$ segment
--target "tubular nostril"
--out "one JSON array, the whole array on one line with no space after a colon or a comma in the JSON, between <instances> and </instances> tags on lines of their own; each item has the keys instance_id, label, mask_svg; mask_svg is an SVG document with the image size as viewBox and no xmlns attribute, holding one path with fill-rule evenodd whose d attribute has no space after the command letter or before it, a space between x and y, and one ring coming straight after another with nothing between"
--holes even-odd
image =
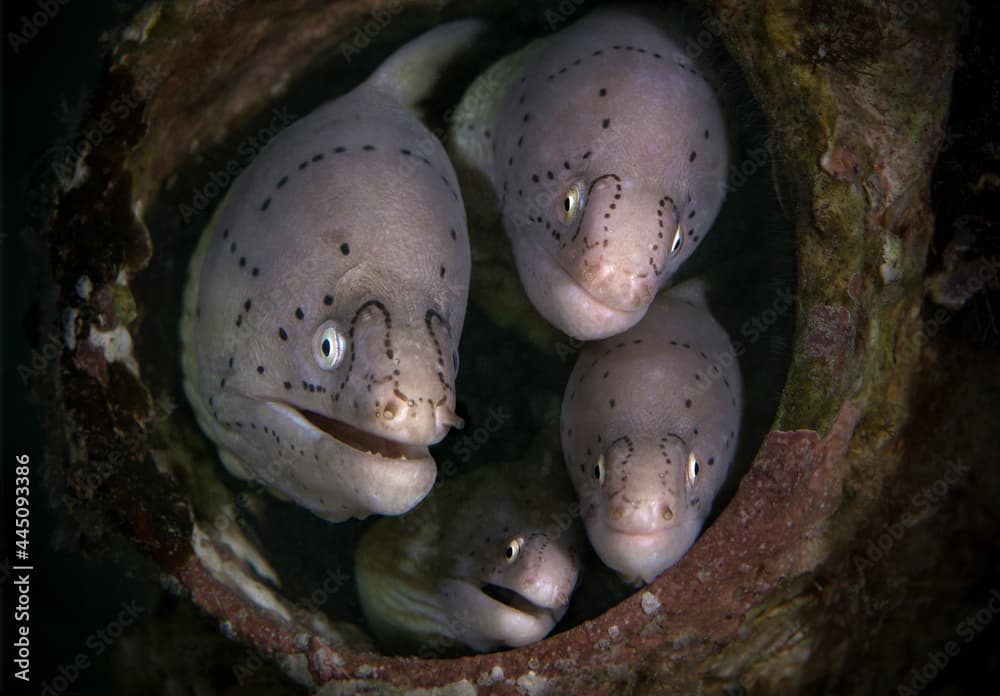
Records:
<instances>
[{"instance_id":1,"label":"tubular nostril","mask_svg":"<svg viewBox=\"0 0 1000 696\"><path fill-rule=\"evenodd\" d=\"M406 404L395 398L390 398L377 414L385 421L391 422L400 419L404 416L407 409Z\"/></svg>"},{"instance_id":2,"label":"tubular nostril","mask_svg":"<svg viewBox=\"0 0 1000 696\"><path fill-rule=\"evenodd\" d=\"M667 502L643 498L632 499L622 496L617 499L615 504L608 508L606 521L620 531L638 534L652 533L663 529L675 520L675 512Z\"/></svg>"},{"instance_id":3,"label":"tubular nostril","mask_svg":"<svg viewBox=\"0 0 1000 696\"><path fill-rule=\"evenodd\" d=\"M357 406L380 435L393 441L409 444L428 445L439 441L447 434L447 428L440 425L443 419L452 423L462 421L448 408L436 407L432 397L438 389L438 383L427 384L430 380L417 380L401 385L390 379L373 386L370 400ZM442 397L441 404L446 404Z\"/></svg>"},{"instance_id":4,"label":"tubular nostril","mask_svg":"<svg viewBox=\"0 0 1000 696\"><path fill-rule=\"evenodd\" d=\"M464 420L460 417L447 405L443 405L435 408L435 415L437 427L450 427L461 430L464 426Z\"/></svg>"}]
</instances>

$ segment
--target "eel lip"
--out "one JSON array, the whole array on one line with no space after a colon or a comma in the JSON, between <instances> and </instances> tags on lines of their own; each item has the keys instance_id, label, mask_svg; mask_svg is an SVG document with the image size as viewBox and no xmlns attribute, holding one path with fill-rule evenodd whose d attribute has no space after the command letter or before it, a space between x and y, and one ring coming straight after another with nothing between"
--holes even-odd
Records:
<instances>
[{"instance_id":1,"label":"eel lip","mask_svg":"<svg viewBox=\"0 0 1000 696\"><path fill-rule=\"evenodd\" d=\"M452 607L449 631L459 636L463 642L479 652L491 651L499 647L518 647L537 642L550 633L564 612L562 608L557 610L540 607L516 592L496 585L469 579L449 578L441 581L439 588L447 604Z\"/></svg>"},{"instance_id":2,"label":"eel lip","mask_svg":"<svg viewBox=\"0 0 1000 696\"><path fill-rule=\"evenodd\" d=\"M600 293L601 297L597 292L596 283L578 280L571 272L560 265L563 271L580 289L591 301L608 311L626 314L640 311L651 303L656 294L655 290L645 287L633 291L633 300L613 303L606 298L607 293Z\"/></svg>"},{"instance_id":3,"label":"eel lip","mask_svg":"<svg viewBox=\"0 0 1000 696\"><path fill-rule=\"evenodd\" d=\"M574 285L592 302L606 311L614 313L627 313L635 309L623 309L612 306L593 294L590 287L586 283L582 282L568 269L563 264L561 260L553 256L544 248L539 251L549 256L550 263L562 273L568 281Z\"/></svg>"},{"instance_id":4,"label":"eel lip","mask_svg":"<svg viewBox=\"0 0 1000 696\"><path fill-rule=\"evenodd\" d=\"M561 618L561 612L553 609L540 606L535 604L519 593L509 588L491 583L485 583L479 588L483 595L511 610L537 618L551 618L554 622Z\"/></svg>"},{"instance_id":5,"label":"eel lip","mask_svg":"<svg viewBox=\"0 0 1000 696\"><path fill-rule=\"evenodd\" d=\"M571 285L598 309L613 315L629 316L641 311L643 315L657 293L655 288L644 293L640 293L643 297L642 301L617 304L609 302L607 298L595 293L595 283L579 278L573 269L567 267L562 259L555 255L545 245L537 244L531 244L532 248L540 255L548 266Z\"/></svg>"},{"instance_id":6,"label":"eel lip","mask_svg":"<svg viewBox=\"0 0 1000 696\"><path fill-rule=\"evenodd\" d=\"M562 289L557 292L558 298L556 304L578 306L578 310L586 313L591 324L598 323L600 328L572 327L542 313L552 323L575 338L583 340L600 340L623 332L639 321L646 314L649 304L628 310L618 309L606 303L591 293L589 288L585 286L571 273L564 267L559 259L553 256L549 250L539 245L526 245L545 265L547 270L563 281Z\"/></svg>"},{"instance_id":7,"label":"eel lip","mask_svg":"<svg viewBox=\"0 0 1000 696\"><path fill-rule=\"evenodd\" d=\"M681 530L689 529L693 524L699 527L704 520L700 517L689 515L679 516L675 514L669 521L659 522L655 525L650 525L645 528L631 527L617 523L604 517L601 522L609 533L634 542L639 542L652 544L672 534L676 535Z\"/></svg>"},{"instance_id":8,"label":"eel lip","mask_svg":"<svg viewBox=\"0 0 1000 696\"><path fill-rule=\"evenodd\" d=\"M355 450L388 459L407 460L425 459L429 457L428 447L401 443L369 432L352 425L306 409L300 409L290 404L282 402L274 403L291 411L290 416L301 418L313 428L320 431L338 443Z\"/></svg>"}]
</instances>

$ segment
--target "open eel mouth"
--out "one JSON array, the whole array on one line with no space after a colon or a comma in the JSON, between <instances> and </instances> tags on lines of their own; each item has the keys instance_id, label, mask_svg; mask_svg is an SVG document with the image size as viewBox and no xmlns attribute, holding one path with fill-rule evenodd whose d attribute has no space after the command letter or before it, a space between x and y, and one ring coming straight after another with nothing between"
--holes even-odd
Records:
<instances>
[{"instance_id":1,"label":"open eel mouth","mask_svg":"<svg viewBox=\"0 0 1000 696\"><path fill-rule=\"evenodd\" d=\"M287 415L294 420L298 420L305 427L320 431L339 444L359 452L384 458L404 461L426 459L430 457L428 447L403 443L383 437L349 424L309 410L301 409L284 402L271 402L280 409L287 411Z\"/></svg>"},{"instance_id":2,"label":"open eel mouth","mask_svg":"<svg viewBox=\"0 0 1000 696\"><path fill-rule=\"evenodd\" d=\"M451 579L443 581L442 585L460 632L465 634L465 642L479 651L491 650L498 646L518 647L536 642L548 635L562 616L563 608L553 609L537 605L516 591L498 585L466 579Z\"/></svg>"},{"instance_id":3,"label":"open eel mouth","mask_svg":"<svg viewBox=\"0 0 1000 696\"><path fill-rule=\"evenodd\" d=\"M482 593L494 601L521 612L530 614L534 614L540 611L549 611L533 604L522 595L509 588L489 583L480 588Z\"/></svg>"},{"instance_id":4,"label":"open eel mouth","mask_svg":"<svg viewBox=\"0 0 1000 696\"><path fill-rule=\"evenodd\" d=\"M554 608L541 606L534 603L525 596L510 588L491 583L487 583L480 586L480 591L484 596L508 609L524 614L540 620L550 620L554 623L561 617L564 607Z\"/></svg>"}]
</instances>

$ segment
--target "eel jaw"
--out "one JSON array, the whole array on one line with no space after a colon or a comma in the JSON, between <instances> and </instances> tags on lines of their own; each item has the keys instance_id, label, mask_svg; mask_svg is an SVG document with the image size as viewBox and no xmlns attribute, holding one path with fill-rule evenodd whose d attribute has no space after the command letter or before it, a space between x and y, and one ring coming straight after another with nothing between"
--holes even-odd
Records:
<instances>
[{"instance_id":1,"label":"eel jaw","mask_svg":"<svg viewBox=\"0 0 1000 696\"><path fill-rule=\"evenodd\" d=\"M622 333L638 323L648 311L649 305L643 305L632 310L620 310L607 305L589 293L587 289L563 267L559 261L543 246L525 242L520 255L515 254L519 276L532 303L543 317L565 333L580 340L591 341L601 340ZM532 260L540 266L539 275L552 279L551 290L548 297L541 295L533 282L527 282L524 276L526 271L522 259L523 254L529 254Z\"/></svg>"},{"instance_id":2,"label":"eel jaw","mask_svg":"<svg viewBox=\"0 0 1000 696\"><path fill-rule=\"evenodd\" d=\"M695 542L701 531L703 519L695 518L661 529L638 533L626 532L614 529L604 523L585 520L588 536L596 553L607 566L617 571L625 581L636 586L652 582L658 575L678 562Z\"/></svg>"},{"instance_id":3,"label":"eel jaw","mask_svg":"<svg viewBox=\"0 0 1000 696\"><path fill-rule=\"evenodd\" d=\"M320 430L339 444L364 453L378 456L387 459L397 459L404 460L425 458L429 456L428 446L412 445L395 441L312 411L301 409L285 404L297 412L316 429Z\"/></svg>"},{"instance_id":4,"label":"eel jaw","mask_svg":"<svg viewBox=\"0 0 1000 696\"><path fill-rule=\"evenodd\" d=\"M536 642L548 635L565 612L566 607L550 608L538 606L514 590L497 585L461 579L442 580L441 588L454 610L452 631L464 642L477 651L484 652L500 647L519 647Z\"/></svg>"},{"instance_id":5,"label":"eel jaw","mask_svg":"<svg viewBox=\"0 0 1000 696\"><path fill-rule=\"evenodd\" d=\"M555 607L546 606L534 603L525 595L505 586L491 583L485 583L480 586L480 591L495 602L505 606L510 609L534 616L540 616L547 615L557 621L565 611L566 605Z\"/></svg>"},{"instance_id":6,"label":"eel jaw","mask_svg":"<svg viewBox=\"0 0 1000 696\"><path fill-rule=\"evenodd\" d=\"M294 500L318 516L332 522L339 522L353 517L364 518L371 514L398 515L410 511L431 491L436 477L436 465L427 445L412 445L390 440L320 414L293 406L285 402L262 399L258 402L274 415L282 418L306 435L319 452L319 464L296 467L294 475L294 486L272 472L262 480L283 496Z\"/></svg>"}]
</instances>

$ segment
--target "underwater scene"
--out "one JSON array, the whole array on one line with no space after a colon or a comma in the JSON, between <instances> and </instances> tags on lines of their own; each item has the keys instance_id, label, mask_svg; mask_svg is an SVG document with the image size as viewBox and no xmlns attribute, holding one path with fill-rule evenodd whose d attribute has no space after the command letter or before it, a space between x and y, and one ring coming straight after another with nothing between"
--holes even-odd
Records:
<instances>
[{"instance_id":1,"label":"underwater scene","mask_svg":"<svg viewBox=\"0 0 1000 696\"><path fill-rule=\"evenodd\" d=\"M502 42L478 20L449 21L407 42L343 95L314 108L287 106L300 117L275 134L233 182L211 217L194 216L168 237L200 241L191 262L180 322L183 385L197 421L232 477L221 478L205 459L177 464L187 476L216 480L204 490L208 526L221 520L235 552L293 602L321 583L329 568L343 568L355 581L320 610L332 621L352 621L372 630L379 648L430 657L522 646L597 615L683 557L714 510L737 486L774 415L790 353L795 305L794 232L773 192L766 122L722 47L702 51L692 39L707 30L688 7L600 10L529 46L514 32ZM192 205L162 197L164 226L186 221ZM158 287L177 280L176 256L158 277L155 259L146 279ZM136 342L138 353L170 345L166 335ZM161 220L154 206L147 217L153 227Z\"/></svg>"},{"instance_id":2,"label":"underwater scene","mask_svg":"<svg viewBox=\"0 0 1000 696\"><path fill-rule=\"evenodd\" d=\"M959 35L976 51L973 11L884 2L844 10L832 2L802 2L779 10L741 2L230 2L123 5L103 39L99 77L76 109L75 134L36 160L28 179L53 198L22 201L44 236L23 235L47 277L22 323L37 325L10 373L42 408L59 437L12 460L10 486L32 488L57 554L81 554L80 586L117 611L107 629L47 650L31 680L24 666L5 683L33 692L200 693L746 693L920 691L990 648L992 559L978 581L955 582L983 561L967 550L993 530L982 438L962 433L997 416L994 250L978 207L992 178L959 189L955 130L946 131ZM936 618L944 664L915 635L871 654L836 617L876 626L901 634L922 594L897 594L899 583L923 567L920 548L962 556L932 584L954 588ZM44 29L29 6L8 48L15 57ZM953 113L968 138L984 138L986 120ZM925 85L904 81L902 62L924 60ZM971 522L933 528L971 498ZM25 526L11 525L9 549L27 546ZM945 387L976 383L978 395Z\"/></svg>"}]
</instances>

